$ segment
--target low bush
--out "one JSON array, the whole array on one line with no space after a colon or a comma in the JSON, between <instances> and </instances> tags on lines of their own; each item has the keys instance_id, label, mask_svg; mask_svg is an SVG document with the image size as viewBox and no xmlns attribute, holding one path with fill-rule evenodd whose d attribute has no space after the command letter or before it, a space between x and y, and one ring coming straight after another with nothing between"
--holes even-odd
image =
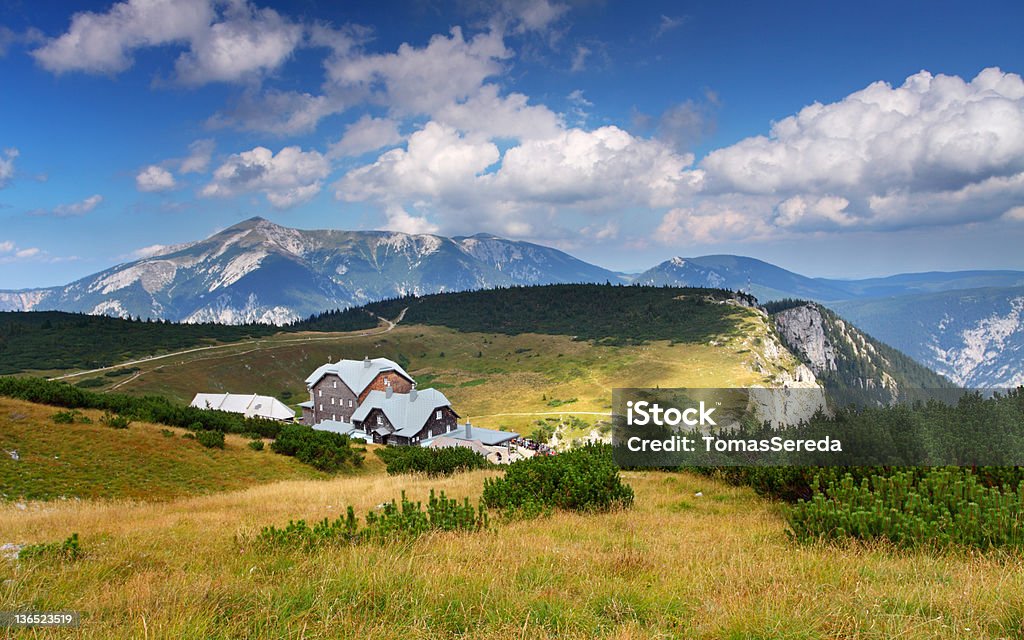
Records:
<instances>
[{"instance_id":1,"label":"low bush","mask_svg":"<svg viewBox=\"0 0 1024 640\"><path fill-rule=\"evenodd\" d=\"M485 480L482 499L486 505L513 516L529 517L541 514L554 508L573 511L604 511L631 506L634 498L633 489L621 480L618 467L613 459L611 446L606 444L590 444L556 456L539 456L515 462L508 466L504 477Z\"/></svg>"},{"instance_id":2,"label":"low bush","mask_svg":"<svg viewBox=\"0 0 1024 640\"><path fill-rule=\"evenodd\" d=\"M425 511L421 502L410 502L403 491L400 504L394 500L384 505L380 511L367 513L364 527L360 528L353 506L348 507L345 514L332 521L325 519L310 526L303 520L289 522L282 530L272 526L264 527L258 537L259 541L267 545L310 548L325 544L385 543L398 539L416 537L432 531L475 531L486 530L489 526L486 508L482 503L473 508L467 497L461 504L455 499L448 498L443 491L437 497L432 489Z\"/></svg>"},{"instance_id":3,"label":"low bush","mask_svg":"<svg viewBox=\"0 0 1024 640\"><path fill-rule=\"evenodd\" d=\"M101 423L109 427L116 429L126 429L131 425L131 420L124 416L107 412L100 418Z\"/></svg>"},{"instance_id":4,"label":"low bush","mask_svg":"<svg viewBox=\"0 0 1024 640\"><path fill-rule=\"evenodd\" d=\"M73 410L68 410L66 411L59 411L51 416L52 421L57 424L71 424L75 422L80 412Z\"/></svg>"},{"instance_id":5,"label":"low bush","mask_svg":"<svg viewBox=\"0 0 1024 640\"><path fill-rule=\"evenodd\" d=\"M72 534L65 541L61 542L44 543L29 545L22 548L18 553L18 559L30 559L41 558L48 559L55 558L69 560L76 560L82 553L77 532Z\"/></svg>"},{"instance_id":6,"label":"low bush","mask_svg":"<svg viewBox=\"0 0 1024 640\"><path fill-rule=\"evenodd\" d=\"M249 448L255 451L260 451L264 450L265 446L263 440L251 440L248 444Z\"/></svg>"},{"instance_id":7,"label":"low bush","mask_svg":"<svg viewBox=\"0 0 1024 640\"><path fill-rule=\"evenodd\" d=\"M298 424L291 424L283 426L270 448L277 453L294 457L304 463L326 472L337 472L345 468L362 466L362 455L353 449L347 436L331 432L315 430L310 426Z\"/></svg>"},{"instance_id":8,"label":"low bush","mask_svg":"<svg viewBox=\"0 0 1024 640\"><path fill-rule=\"evenodd\" d=\"M791 536L798 541L835 540L850 537L866 540L884 539L896 545L908 547L962 545L984 549L1003 546L1024 547L1024 481L1015 486L993 487L985 486L977 475L966 469L953 468L901 472L864 478L857 482L851 474L816 487L811 500L799 502L786 513Z\"/></svg>"},{"instance_id":9,"label":"low bush","mask_svg":"<svg viewBox=\"0 0 1024 640\"><path fill-rule=\"evenodd\" d=\"M386 465L388 475L398 475L408 473L424 473L430 476L450 475L457 472L492 467L483 455L464 447L451 447L438 449L415 446L390 446L377 450L376 454Z\"/></svg>"},{"instance_id":10,"label":"low bush","mask_svg":"<svg viewBox=\"0 0 1024 640\"><path fill-rule=\"evenodd\" d=\"M165 437L174 437L175 433L175 432L169 429L163 428L161 430L160 428L160 433Z\"/></svg>"},{"instance_id":11,"label":"low bush","mask_svg":"<svg viewBox=\"0 0 1024 640\"><path fill-rule=\"evenodd\" d=\"M200 430L195 432L197 441L203 446L209 448L218 448L223 449L225 445L225 437L223 432L211 430Z\"/></svg>"}]
</instances>

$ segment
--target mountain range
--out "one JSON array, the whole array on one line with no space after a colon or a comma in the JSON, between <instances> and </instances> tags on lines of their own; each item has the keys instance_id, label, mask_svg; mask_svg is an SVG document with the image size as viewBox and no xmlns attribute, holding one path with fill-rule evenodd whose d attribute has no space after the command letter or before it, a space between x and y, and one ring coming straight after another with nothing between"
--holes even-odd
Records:
<instances>
[{"instance_id":1,"label":"mountain range","mask_svg":"<svg viewBox=\"0 0 1024 640\"><path fill-rule=\"evenodd\" d=\"M762 301L798 299L823 303L857 326L961 385L984 387L1024 384L1024 271L928 272L858 280L811 278L753 258L729 255L673 258L636 275L617 272L590 264L550 247L483 234L459 238L380 231L304 230L283 227L257 216L201 240L165 248L153 255L118 265L63 286L0 292L0 311L55 310L188 322L255 323L283 324L329 309L345 308L392 297L518 285L587 282L713 287L746 291Z\"/></svg>"}]
</instances>

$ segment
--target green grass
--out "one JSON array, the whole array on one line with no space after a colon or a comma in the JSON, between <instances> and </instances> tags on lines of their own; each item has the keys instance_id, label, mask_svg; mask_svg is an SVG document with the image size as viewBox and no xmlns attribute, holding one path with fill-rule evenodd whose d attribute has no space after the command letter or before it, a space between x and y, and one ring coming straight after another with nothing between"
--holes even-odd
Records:
<instances>
[{"instance_id":1,"label":"green grass","mask_svg":"<svg viewBox=\"0 0 1024 640\"><path fill-rule=\"evenodd\" d=\"M306 479L324 477L319 472L290 458L267 451L255 452L242 437L229 435L224 449L205 448L196 440L183 438L185 430L134 422L126 429L113 429L101 423L99 411L81 411L78 416L88 418L92 423L57 424L52 417L59 409L0 397L0 449L18 452L19 460L15 461L5 452L0 459L0 484L4 499L112 498L163 499L186 494L199 494L240 488L285 479Z\"/></svg>"}]
</instances>

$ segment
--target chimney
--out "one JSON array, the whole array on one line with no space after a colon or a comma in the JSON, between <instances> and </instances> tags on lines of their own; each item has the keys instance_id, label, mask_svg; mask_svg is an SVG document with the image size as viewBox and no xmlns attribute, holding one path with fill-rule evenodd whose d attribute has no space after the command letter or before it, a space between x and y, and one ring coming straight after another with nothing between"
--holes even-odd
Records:
<instances>
[{"instance_id":1,"label":"chimney","mask_svg":"<svg viewBox=\"0 0 1024 640\"><path fill-rule=\"evenodd\" d=\"M473 436L472 431L472 425L468 419L465 426L465 440L471 440Z\"/></svg>"},{"instance_id":2,"label":"chimney","mask_svg":"<svg viewBox=\"0 0 1024 640\"><path fill-rule=\"evenodd\" d=\"M410 398L410 402L415 402L417 398L417 390L414 384L411 389L409 394Z\"/></svg>"},{"instance_id":3,"label":"chimney","mask_svg":"<svg viewBox=\"0 0 1024 640\"><path fill-rule=\"evenodd\" d=\"M389 385L387 385L385 390L386 398L391 398L393 393L393 387Z\"/></svg>"},{"instance_id":4,"label":"chimney","mask_svg":"<svg viewBox=\"0 0 1024 640\"><path fill-rule=\"evenodd\" d=\"M364 359L363 364L364 368L369 368L371 365L370 358L369 360L368 356L364 356Z\"/></svg>"}]
</instances>

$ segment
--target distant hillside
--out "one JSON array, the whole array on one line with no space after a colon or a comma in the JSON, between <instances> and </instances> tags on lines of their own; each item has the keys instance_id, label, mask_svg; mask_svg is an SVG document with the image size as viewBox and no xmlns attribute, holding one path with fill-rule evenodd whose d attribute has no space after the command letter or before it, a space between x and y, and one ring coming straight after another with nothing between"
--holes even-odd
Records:
<instances>
[{"instance_id":1,"label":"distant hillside","mask_svg":"<svg viewBox=\"0 0 1024 640\"><path fill-rule=\"evenodd\" d=\"M871 396L887 404L898 399L905 390L950 388L954 385L948 380L916 362L906 355L866 334L818 303L790 300L766 305L786 347L814 372L819 381L832 390L863 390L871 392Z\"/></svg>"},{"instance_id":2,"label":"distant hillside","mask_svg":"<svg viewBox=\"0 0 1024 640\"><path fill-rule=\"evenodd\" d=\"M579 284L517 287L401 298L369 304L364 309L383 317L394 318L405 309L404 323L443 326L466 332L566 335L607 344L633 344L651 340L668 340L680 342L700 342L734 333L737 329L732 316L736 306L753 306L757 302L749 296L719 289ZM332 329L331 313L314 322L297 324L295 328ZM352 311L333 315L343 324L351 318Z\"/></svg>"},{"instance_id":3,"label":"distant hillside","mask_svg":"<svg viewBox=\"0 0 1024 640\"><path fill-rule=\"evenodd\" d=\"M798 298L818 300L838 300L850 297L849 292L838 282L810 278L753 258L729 255L714 255L694 258L672 258L636 276L634 283L659 286L702 286L744 291L753 295L763 302L785 298Z\"/></svg>"},{"instance_id":4,"label":"distant hillside","mask_svg":"<svg viewBox=\"0 0 1024 640\"><path fill-rule=\"evenodd\" d=\"M1011 387L1024 384L1024 287L988 287L984 288L841 302L833 305L836 310L856 324L962 386L971 387Z\"/></svg>"},{"instance_id":5,"label":"distant hillside","mask_svg":"<svg viewBox=\"0 0 1024 640\"><path fill-rule=\"evenodd\" d=\"M126 320L115 318L58 312L0 312L0 375L32 370L88 369L108 366L128 360L191 347L271 335L280 329L267 325L179 324ZM367 326L375 326L376 320L365 315Z\"/></svg>"}]
</instances>

